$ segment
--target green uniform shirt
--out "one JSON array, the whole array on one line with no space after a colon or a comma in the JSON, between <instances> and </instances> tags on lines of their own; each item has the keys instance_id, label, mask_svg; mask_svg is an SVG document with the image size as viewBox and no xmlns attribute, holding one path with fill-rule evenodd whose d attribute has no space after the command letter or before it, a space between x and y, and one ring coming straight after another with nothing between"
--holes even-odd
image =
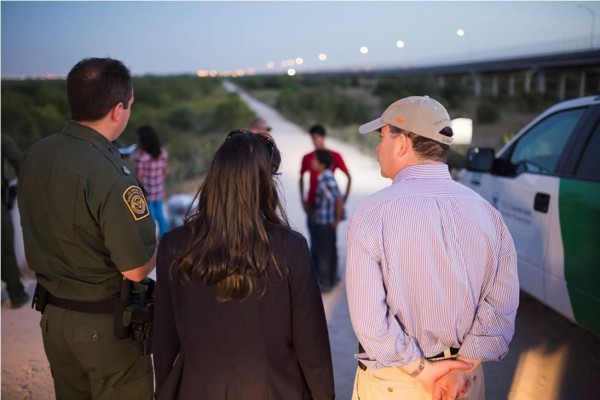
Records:
<instances>
[{"instance_id":1,"label":"green uniform shirt","mask_svg":"<svg viewBox=\"0 0 600 400\"><path fill-rule=\"evenodd\" d=\"M33 145L26 155L20 170L18 200L23 231L26 257L30 268L35 271L39 283L57 297L74 300L91 301L103 300L119 292L123 277L121 273L144 265L152 256L156 244L154 220L150 215L145 196L137 179L123 161L116 147L104 137L92 129L70 121L61 133L50 136Z\"/></svg>"}]
</instances>

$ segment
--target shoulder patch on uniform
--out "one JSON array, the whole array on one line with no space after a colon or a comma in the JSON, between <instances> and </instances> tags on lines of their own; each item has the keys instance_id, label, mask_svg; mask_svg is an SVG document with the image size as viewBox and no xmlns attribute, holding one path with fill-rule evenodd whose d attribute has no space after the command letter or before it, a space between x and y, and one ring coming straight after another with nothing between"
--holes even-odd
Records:
<instances>
[{"instance_id":1,"label":"shoulder patch on uniform","mask_svg":"<svg viewBox=\"0 0 600 400\"><path fill-rule=\"evenodd\" d=\"M137 186L129 186L123 193L123 197L124 201L128 207L133 216L136 221L144 218L150 215L150 212L147 204L146 199L141 188Z\"/></svg>"}]
</instances>

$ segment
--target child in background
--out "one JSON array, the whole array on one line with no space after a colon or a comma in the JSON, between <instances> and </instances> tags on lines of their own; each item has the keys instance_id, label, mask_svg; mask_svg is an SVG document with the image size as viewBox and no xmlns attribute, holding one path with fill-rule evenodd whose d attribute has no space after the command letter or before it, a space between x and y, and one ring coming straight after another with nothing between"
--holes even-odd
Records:
<instances>
[{"instance_id":1,"label":"child in background","mask_svg":"<svg viewBox=\"0 0 600 400\"><path fill-rule=\"evenodd\" d=\"M164 185L167 171L168 157L167 150L161 144L157 134L151 126L142 126L137 129L137 133L139 140L139 145L133 156L135 163L135 171L136 175L143 185L147 193L147 199L150 212L158 227L158 237L161 238L168 229L163 209Z\"/></svg>"},{"instance_id":2,"label":"child in background","mask_svg":"<svg viewBox=\"0 0 600 400\"><path fill-rule=\"evenodd\" d=\"M318 278L322 291L329 291L338 281L337 271L338 257L336 244L337 240L336 229L343 216L343 207L344 199L340 191L330 168L333 162L333 156L330 151L323 149L318 149L312 161L312 168L319 173L318 177L315 204L315 211L313 215L313 219L315 237L313 248L313 259L316 265Z\"/></svg>"}]
</instances>

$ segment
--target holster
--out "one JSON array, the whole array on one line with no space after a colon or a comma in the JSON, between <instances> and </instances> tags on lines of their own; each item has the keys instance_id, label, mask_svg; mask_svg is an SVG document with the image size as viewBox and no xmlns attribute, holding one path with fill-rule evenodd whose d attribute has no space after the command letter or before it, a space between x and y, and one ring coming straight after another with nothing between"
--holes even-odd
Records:
<instances>
[{"instance_id":1,"label":"holster","mask_svg":"<svg viewBox=\"0 0 600 400\"><path fill-rule=\"evenodd\" d=\"M41 312L43 314L45 308L48 303L48 296L49 292L43 286L38 283L36 286L32 301L31 307L37 311Z\"/></svg>"},{"instance_id":2,"label":"holster","mask_svg":"<svg viewBox=\"0 0 600 400\"><path fill-rule=\"evenodd\" d=\"M16 198L17 193L17 189L16 185L11 185L3 180L2 184L1 193L1 200L6 206L9 211L13 208Z\"/></svg>"},{"instance_id":3,"label":"holster","mask_svg":"<svg viewBox=\"0 0 600 400\"><path fill-rule=\"evenodd\" d=\"M149 278L144 279L141 283L146 287L142 293L132 293L132 282L124 278L122 284L122 286L115 310L115 316L114 333L116 338L123 339L132 338L136 343L142 355L148 355L152 353L152 329L154 306L154 287L155 281Z\"/></svg>"}]
</instances>

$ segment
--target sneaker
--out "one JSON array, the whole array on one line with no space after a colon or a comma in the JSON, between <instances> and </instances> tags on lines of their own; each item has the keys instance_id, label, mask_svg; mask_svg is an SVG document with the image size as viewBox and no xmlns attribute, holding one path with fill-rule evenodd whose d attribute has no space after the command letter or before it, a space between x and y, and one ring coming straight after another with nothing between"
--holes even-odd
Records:
<instances>
[{"instance_id":1,"label":"sneaker","mask_svg":"<svg viewBox=\"0 0 600 400\"><path fill-rule=\"evenodd\" d=\"M29 303L30 299L30 296L26 293L22 293L24 294L20 297L14 300L11 299L11 308L13 309L17 309L23 306L28 303Z\"/></svg>"}]
</instances>

